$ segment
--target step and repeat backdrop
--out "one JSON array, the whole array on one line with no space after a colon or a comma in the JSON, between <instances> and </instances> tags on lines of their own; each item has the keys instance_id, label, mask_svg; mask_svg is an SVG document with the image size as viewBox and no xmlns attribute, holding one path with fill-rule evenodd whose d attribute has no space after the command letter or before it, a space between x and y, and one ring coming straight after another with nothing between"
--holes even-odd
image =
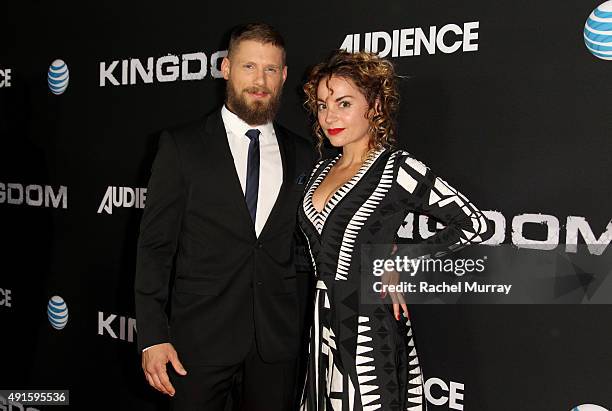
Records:
<instances>
[{"instance_id":1,"label":"step and repeat backdrop","mask_svg":"<svg viewBox=\"0 0 612 411\"><path fill-rule=\"evenodd\" d=\"M312 138L300 91L308 68L337 48L375 51L391 60L402 77L398 143L463 192L495 222L495 236L489 246L570 255L583 252L590 259L604 258L612 236L612 172L612 3L599 0L494 2L408 1L212 2L167 2L156 0L144 3L102 1L89 4L28 1L2 7L0 65L0 389L69 389L71 409L162 410L168 401L145 383L135 342L138 337L134 311L133 286L138 225L147 196L146 186L160 131L204 115L222 104L225 84L219 70L232 26L262 20L275 26L286 37L288 70L279 121L306 138ZM411 310L424 373L429 410L599 410L612 408L612 305L589 304L588 293L571 304L457 305L414 305ZM606 283L602 273L582 273L575 288ZM43 405L22 406L0 396L0 410L47 409ZM411 220L403 230L418 230Z\"/></svg>"}]
</instances>

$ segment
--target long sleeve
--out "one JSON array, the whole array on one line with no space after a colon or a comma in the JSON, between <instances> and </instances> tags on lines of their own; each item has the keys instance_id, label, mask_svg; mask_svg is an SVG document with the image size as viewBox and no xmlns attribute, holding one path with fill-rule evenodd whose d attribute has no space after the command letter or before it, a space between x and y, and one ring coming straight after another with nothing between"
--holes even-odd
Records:
<instances>
[{"instance_id":1,"label":"long sleeve","mask_svg":"<svg viewBox=\"0 0 612 411\"><path fill-rule=\"evenodd\" d=\"M446 227L420 242L424 255L438 257L458 250L468 245L485 241L493 235L493 225L476 206L469 201L465 196L451 186L422 163L404 152L398 159L399 164L395 181L397 192L401 202L408 208L420 214L426 215L442 223ZM397 237L397 244L405 244L402 251L408 252L410 241Z\"/></svg>"},{"instance_id":2,"label":"long sleeve","mask_svg":"<svg viewBox=\"0 0 612 411\"><path fill-rule=\"evenodd\" d=\"M140 350L152 345L169 341L168 320L165 309L168 299L168 289L178 242L182 217L185 209L186 191L185 184L181 173L179 155L173 136L164 131L160 137L158 151L152 167L152 171L147 190L147 198L141 222L138 243L135 283L135 299L138 334L138 346Z\"/></svg>"}]
</instances>

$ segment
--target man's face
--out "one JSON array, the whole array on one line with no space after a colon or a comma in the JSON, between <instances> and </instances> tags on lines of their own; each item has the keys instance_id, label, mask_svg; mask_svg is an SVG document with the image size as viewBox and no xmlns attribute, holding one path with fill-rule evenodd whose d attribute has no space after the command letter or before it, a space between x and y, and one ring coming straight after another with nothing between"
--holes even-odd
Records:
<instances>
[{"instance_id":1,"label":"man's face","mask_svg":"<svg viewBox=\"0 0 612 411\"><path fill-rule=\"evenodd\" d=\"M227 81L226 90L226 103L229 109L236 114L249 125L254 126L261 125L273 120L279 106L282 87L287 75L287 69L283 61L283 50L271 44L265 44L252 40L242 40L233 50L232 55L223 59L221 69L224 77Z\"/></svg>"}]
</instances>

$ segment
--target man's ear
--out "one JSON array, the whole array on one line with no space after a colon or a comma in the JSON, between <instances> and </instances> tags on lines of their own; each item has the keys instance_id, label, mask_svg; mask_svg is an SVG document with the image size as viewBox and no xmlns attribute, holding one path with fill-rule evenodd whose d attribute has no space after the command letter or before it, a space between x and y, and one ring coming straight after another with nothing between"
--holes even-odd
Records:
<instances>
[{"instance_id":1,"label":"man's ear","mask_svg":"<svg viewBox=\"0 0 612 411\"><path fill-rule=\"evenodd\" d=\"M288 69L286 65L284 65L282 70L283 84L286 81Z\"/></svg>"},{"instance_id":2,"label":"man's ear","mask_svg":"<svg viewBox=\"0 0 612 411\"><path fill-rule=\"evenodd\" d=\"M229 61L228 57L224 57L221 64L221 71L225 80L227 80L229 79L230 69L230 59Z\"/></svg>"}]
</instances>

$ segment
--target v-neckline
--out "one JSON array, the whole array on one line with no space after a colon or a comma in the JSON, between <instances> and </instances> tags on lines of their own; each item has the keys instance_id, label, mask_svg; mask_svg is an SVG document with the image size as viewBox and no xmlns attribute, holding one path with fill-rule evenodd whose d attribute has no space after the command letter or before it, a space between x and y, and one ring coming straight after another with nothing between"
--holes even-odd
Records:
<instances>
[{"instance_id":1,"label":"v-neckline","mask_svg":"<svg viewBox=\"0 0 612 411\"><path fill-rule=\"evenodd\" d=\"M342 153L338 154L335 158L331 160L319 174L310 187L304 197L303 206L306 215L317 231L321 235L326 222L329 216L336 206L357 184L369 170L376 160L378 159L385 149L380 149L368 156L368 157L360 167L356 174L338 188L330 198L326 201L322 210L318 211L314 206L312 199L314 193L328 174L331 169L342 156Z\"/></svg>"},{"instance_id":2,"label":"v-neckline","mask_svg":"<svg viewBox=\"0 0 612 411\"><path fill-rule=\"evenodd\" d=\"M333 167L342 156L342 152L331 161L319 175L320 179L318 177L313 184L314 190L312 190L312 194L310 197L311 202L314 209L318 214L322 214L325 210L335 194L345 185L352 180L359 171L363 165L363 162L360 166L356 174L354 175L342 184L337 187L331 195L328 195L323 205L323 210L319 211L314 204L313 198L316 191L320 185L327 176Z\"/></svg>"}]
</instances>

